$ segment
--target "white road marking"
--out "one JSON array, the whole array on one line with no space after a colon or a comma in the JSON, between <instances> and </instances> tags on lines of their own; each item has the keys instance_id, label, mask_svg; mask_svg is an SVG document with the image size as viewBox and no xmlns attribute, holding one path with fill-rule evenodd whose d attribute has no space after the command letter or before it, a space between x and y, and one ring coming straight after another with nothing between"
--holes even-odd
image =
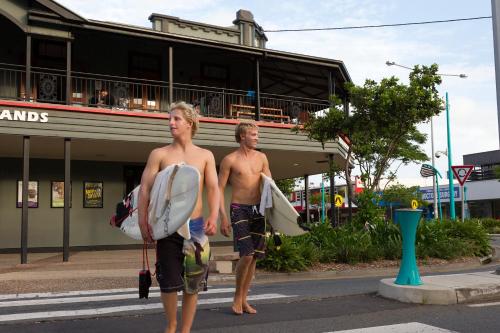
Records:
<instances>
[{"instance_id":1,"label":"white road marking","mask_svg":"<svg viewBox=\"0 0 500 333\"><path fill-rule=\"evenodd\" d=\"M0 300L18 299L37 298L49 298L56 297L75 296L94 295L103 294L120 293L129 292L127 293L138 291L138 288L124 288L122 289L117 289L95 290L72 291L64 292L55 292L35 293L13 294L8 294L0 295ZM154 291L158 291L159 289L158 287L154 287L149 290Z\"/></svg>"},{"instance_id":2,"label":"white road marking","mask_svg":"<svg viewBox=\"0 0 500 333\"><path fill-rule=\"evenodd\" d=\"M71 310L25 313L0 315L0 322L16 321L23 320L43 319L67 317L96 316L98 315L122 312L137 311L157 309L162 309L162 303L153 303L153 304L110 307L89 309ZM296 297L296 295L267 294L248 296L248 300L264 300L281 298ZM224 298L202 299L198 301L198 305L230 303L234 300L231 296L230 298ZM178 301L178 306L181 306L182 302Z\"/></svg>"},{"instance_id":3,"label":"white road marking","mask_svg":"<svg viewBox=\"0 0 500 333\"><path fill-rule=\"evenodd\" d=\"M496 306L500 305L500 302L491 302L489 303L472 304L467 305L469 306L467 307L481 307Z\"/></svg>"},{"instance_id":4,"label":"white road marking","mask_svg":"<svg viewBox=\"0 0 500 333\"><path fill-rule=\"evenodd\" d=\"M78 291L56 292L35 293L13 294L0 294L0 301L15 299L15 300L24 299L52 298L57 297L77 296L96 295L122 293L131 293L135 292L138 296L138 287L134 288L111 289L87 290ZM221 290L219 289L210 289L206 292L202 292L199 294L204 294L217 293L217 290ZM160 291L159 287L151 287L149 291Z\"/></svg>"},{"instance_id":5,"label":"white road marking","mask_svg":"<svg viewBox=\"0 0 500 333\"><path fill-rule=\"evenodd\" d=\"M452 331L428 325L416 322L411 322L409 323L399 324L383 326L363 328L349 330L335 331L335 333L452 333L457 331ZM331 332L325 332L328 333L333 333Z\"/></svg>"},{"instance_id":6,"label":"white road marking","mask_svg":"<svg viewBox=\"0 0 500 333\"><path fill-rule=\"evenodd\" d=\"M24 300L20 300L6 301L0 302L0 308L24 306L47 305L92 302L112 301L116 300L137 299L139 298L137 293L132 294L124 294L93 296L76 297L56 298ZM220 288L218 289L212 289L200 294L209 294L228 293L235 292L235 288ZM160 292L149 293L149 298L155 298L160 297Z\"/></svg>"}]
</instances>

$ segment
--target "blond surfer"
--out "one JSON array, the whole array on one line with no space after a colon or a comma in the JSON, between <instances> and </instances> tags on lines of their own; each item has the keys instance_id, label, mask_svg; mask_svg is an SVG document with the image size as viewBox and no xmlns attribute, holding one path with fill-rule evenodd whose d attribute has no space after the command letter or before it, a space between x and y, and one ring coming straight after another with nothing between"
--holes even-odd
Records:
<instances>
[{"instance_id":1,"label":"blond surfer","mask_svg":"<svg viewBox=\"0 0 500 333\"><path fill-rule=\"evenodd\" d=\"M255 272L256 260L265 256L265 219L259 212L259 205L261 198L260 184L261 180L261 173L271 177L268 160L265 154L256 150L258 139L258 128L254 123L242 122L235 127L235 141L241 145L237 150L229 154L221 162L219 174L219 188L222 198L228 181L232 188L232 195L230 209L230 220L227 215L224 200L220 200L221 233L228 238L232 227L235 247L239 252L240 258L236 267L236 289L232 309L235 314L240 315L244 312L252 314L258 312L247 301L248 291Z\"/></svg>"},{"instance_id":2,"label":"blond surfer","mask_svg":"<svg viewBox=\"0 0 500 333\"><path fill-rule=\"evenodd\" d=\"M161 291L161 297L168 323L165 332L175 332L177 325L177 291L183 291L181 333L190 332L196 310L198 292L206 287L206 278L208 269L209 247L208 242L200 241L208 235L215 235L219 206L219 191L217 185L217 175L214 157L212 153L193 144L192 139L198 127L198 116L191 106L183 102L172 104L170 113L169 126L173 140L172 144L153 150L150 155L142 176L138 207L139 215L139 224L144 241L153 242L150 227L148 223L148 208L151 188L158 173L169 165L178 164L182 162L197 168L200 174L200 179L198 200L192 213L189 225L191 233L191 238L202 243L196 245L198 251L197 256L184 255L183 251L184 239L177 232L158 241L156 245L157 253L156 275ZM201 194L205 185L208 199L209 216L204 220L202 216L203 203Z\"/></svg>"}]
</instances>

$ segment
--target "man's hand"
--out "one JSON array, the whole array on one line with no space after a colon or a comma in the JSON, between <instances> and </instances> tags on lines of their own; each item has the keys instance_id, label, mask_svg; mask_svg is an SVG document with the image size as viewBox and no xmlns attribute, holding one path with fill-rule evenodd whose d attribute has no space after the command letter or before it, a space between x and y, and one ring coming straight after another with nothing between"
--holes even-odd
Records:
<instances>
[{"instance_id":1,"label":"man's hand","mask_svg":"<svg viewBox=\"0 0 500 333\"><path fill-rule=\"evenodd\" d=\"M152 231L150 226L149 223L145 222L146 223L139 223L139 225L142 237L145 242L150 243L154 243L154 241L152 237Z\"/></svg>"},{"instance_id":2,"label":"man's hand","mask_svg":"<svg viewBox=\"0 0 500 333\"><path fill-rule=\"evenodd\" d=\"M231 232L231 227L229 222L228 222L227 218L221 217L221 221L220 230L221 234L225 236L225 237L229 237Z\"/></svg>"},{"instance_id":3,"label":"man's hand","mask_svg":"<svg viewBox=\"0 0 500 333\"><path fill-rule=\"evenodd\" d=\"M217 217L213 217L211 216L207 218L205 222L204 229L206 235L209 236L215 235L216 231L216 225Z\"/></svg>"}]
</instances>

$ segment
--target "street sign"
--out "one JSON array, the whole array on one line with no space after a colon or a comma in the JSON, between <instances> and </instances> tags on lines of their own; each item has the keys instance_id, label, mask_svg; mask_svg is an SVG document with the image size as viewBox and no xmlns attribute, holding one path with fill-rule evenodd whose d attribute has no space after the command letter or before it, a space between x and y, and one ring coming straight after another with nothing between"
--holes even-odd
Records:
<instances>
[{"instance_id":1,"label":"street sign","mask_svg":"<svg viewBox=\"0 0 500 333\"><path fill-rule=\"evenodd\" d=\"M417 209L418 207L418 201L416 200L412 200L411 203L412 209Z\"/></svg>"},{"instance_id":2,"label":"street sign","mask_svg":"<svg viewBox=\"0 0 500 333\"><path fill-rule=\"evenodd\" d=\"M335 206L337 207L341 207L344 201L342 196L341 196L337 194L334 198L335 198Z\"/></svg>"},{"instance_id":3,"label":"street sign","mask_svg":"<svg viewBox=\"0 0 500 333\"><path fill-rule=\"evenodd\" d=\"M463 186L466 181L474 168L474 165L463 165L459 166L452 166L452 169L455 176L459 182L460 186Z\"/></svg>"},{"instance_id":4,"label":"street sign","mask_svg":"<svg viewBox=\"0 0 500 333\"><path fill-rule=\"evenodd\" d=\"M420 171L421 176L425 178L433 176L437 173L435 173L435 168L428 164L422 164Z\"/></svg>"}]
</instances>

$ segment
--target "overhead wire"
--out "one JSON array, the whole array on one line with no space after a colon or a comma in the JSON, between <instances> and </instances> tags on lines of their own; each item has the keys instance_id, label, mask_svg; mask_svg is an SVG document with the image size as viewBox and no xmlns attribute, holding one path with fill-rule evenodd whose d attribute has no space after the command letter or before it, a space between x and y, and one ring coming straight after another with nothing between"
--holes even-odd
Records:
<instances>
[{"instance_id":1,"label":"overhead wire","mask_svg":"<svg viewBox=\"0 0 500 333\"><path fill-rule=\"evenodd\" d=\"M365 29L373 28L396 27L400 26L423 25L427 24L448 23L466 21L478 20L489 19L493 16L477 16L479 17L459 18L455 19L437 20L430 21L410 22L389 24L369 25L351 26L335 27L313 28L282 29L268 30L264 30L264 32L298 32L317 31L340 30Z\"/></svg>"}]
</instances>

